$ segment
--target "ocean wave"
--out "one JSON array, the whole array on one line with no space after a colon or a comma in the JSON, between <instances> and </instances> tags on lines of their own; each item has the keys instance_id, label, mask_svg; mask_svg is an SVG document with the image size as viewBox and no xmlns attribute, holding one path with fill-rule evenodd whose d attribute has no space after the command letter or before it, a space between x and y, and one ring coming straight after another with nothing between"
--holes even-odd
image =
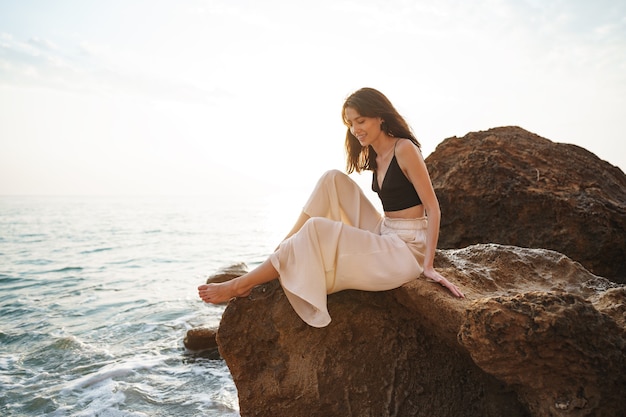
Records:
<instances>
[{"instance_id":1,"label":"ocean wave","mask_svg":"<svg viewBox=\"0 0 626 417\"><path fill-rule=\"evenodd\" d=\"M17 265L30 265L39 266L48 265L54 263L54 261L49 259L34 258L30 258L28 259L18 260L13 262Z\"/></svg>"},{"instance_id":2,"label":"ocean wave","mask_svg":"<svg viewBox=\"0 0 626 417\"><path fill-rule=\"evenodd\" d=\"M110 251L116 249L113 247L104 247L100 248L93 249L87 250L85 250L81 252L78 253L81 255L85 255L103 252Z\"/></svg>"},{"instance_id":3,"label":"ocean wave","mask_svg":"<svg viewBox=\"0 0 626 417\"><path fill-rule=\"evenodd\" d=\"M25 416L129 416L140 417L158 415L238 417L237 392L225 362L188 354L183 345L184 332L193 327L218 325L224 307L205 306L197 297L196 284L205 280L206 272L217 268L225 262L223 254L239 259L258 238L247 233L229 235L233 245L225 245L217 230L230 223L209 215L197 205L164 204L134 200L68 198L54 200L54 209L37 201L22 203L38 222L22 221L23 210L7 211L0 207L0 218L13 226L3 234L0 282L0 415ZM244 223L251 217L245 216L234 223Z\"/></svg>"},{"instance_id":4,"label":"ocean wave","mask_svg":"<svg viewBox=\"0 0 626 417\"><path fill-rule=\"evenodd\" d=\"M21 280L22 279L11 275L3 274L5 273L0 273L0 284L4 284L17 282Z\"/></svg>"},{"instance_id":5,"label":"ocean wave","mask_svg":"<svg viewBox=\"0 0 626 417\"><path fill-rule=\"evenodd\" d=\"M66 267L65 267L58 269L56 269L48 271L46 272L53 273L57 273L72 272L76 272L81 271L85 268L82 267L70 266Z\"/></svg>"},{"instance_id":6,"label":"ocean wave","mask_svg":"<svg viewBox=\"0 0 626 417\"><path fill-rule=\"evenodd\" d=\"M69 392L86 388L100 383L106 380L118 378L123 378L135 373L139 370L146 369L152 369L164 360L161 358L145 358L137 357L126 363L117 363L105 366L104 368L92 374L87 375L78 379L68 384L61 392L62 393L67 395Z\"/></svg>"},{"instance_id":7,"label":"ocean wave","mask_svg":"<svg viewBox=\"0 0 626 417\"><path fill-rule=\"evenodd\" d=\"M115 261L111 261L107 262L107 265L129 265L126 267L132 268L139 267L142 262L142 260L137 258L130 258L132 259L127 259Z\"/></svg>"}]
</instances>

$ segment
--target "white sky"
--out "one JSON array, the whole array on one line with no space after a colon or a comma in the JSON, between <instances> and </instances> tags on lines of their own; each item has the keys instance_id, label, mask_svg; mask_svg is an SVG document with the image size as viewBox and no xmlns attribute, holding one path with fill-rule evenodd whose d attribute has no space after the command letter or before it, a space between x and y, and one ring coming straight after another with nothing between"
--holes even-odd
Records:
<instances>
[{"instance_id":1,"label":"white sky","mask_svg":"<svg viewBox=\"0 0 626 417\"><path fill-rule=\"evenodd\" d=\"M311 187L323 170L344 167L343 143L345 132L339 112L345 96L363 86L376 87L386 94L411 124L427 155L445 138L499 126L516 125L554 141L578 144L625 171L626 165L626 0L315 0L311 1L265 0L104 0L0 0L0 194L210 194L218 192L281 191Z\"/></svg>"}]
</instances>

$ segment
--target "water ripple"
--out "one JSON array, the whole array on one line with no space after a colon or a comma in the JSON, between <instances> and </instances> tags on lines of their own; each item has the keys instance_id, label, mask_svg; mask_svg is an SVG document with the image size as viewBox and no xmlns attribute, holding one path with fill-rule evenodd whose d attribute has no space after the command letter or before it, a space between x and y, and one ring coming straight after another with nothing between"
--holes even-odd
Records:
<instances>
[{"instance_id":1,"label":"water ripple","mask_svg":"<svg viewBox=\"0 0 626 417\"><path fill-rule=\"evenodd\" d=\"M237 394L225 362L187 353L182 343L186 331L193 327L218 325L224 307L205 306L198 298L195 289L203 277L228 264L242 260L251 253L270 253L276 242L260 243L265 233L259 225L258 205L246 213L234 212L227 202L154 198L150 199L116 198L0 198L0 346L0 412L13 416L105 416L238 416Z\"/></svg>"}]
</instances>

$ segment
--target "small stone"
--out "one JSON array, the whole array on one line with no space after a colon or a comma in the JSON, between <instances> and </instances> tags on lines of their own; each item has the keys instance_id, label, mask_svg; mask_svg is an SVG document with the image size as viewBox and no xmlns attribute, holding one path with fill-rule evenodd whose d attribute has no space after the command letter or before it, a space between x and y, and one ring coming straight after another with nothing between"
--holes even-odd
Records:
<instances>
[{"instance_id":1,"label":"small stone","mask_svg":"<svg viewBox=\"0 0 626 417\"><path fill-rule=\"evenodd\" d=\"M206 281L207 284L212 283L219 283L228 281L243 275L249 271L246 264L242 262L228 266L219 270L214 274L208 277Z\"/></svg>"},{"instance_id":2,"label":"small stone","mask_svg":"<svg viewBox=\"0 0 626 417\"><path fill-rule=\"evenodd\" d=\"M194 351L210 350L211 349L217 350L218 347L216 339L217 329L200 328L196 328L188 331L184 340L184 344L187 349Z\"/></svg>"}]
</instances>

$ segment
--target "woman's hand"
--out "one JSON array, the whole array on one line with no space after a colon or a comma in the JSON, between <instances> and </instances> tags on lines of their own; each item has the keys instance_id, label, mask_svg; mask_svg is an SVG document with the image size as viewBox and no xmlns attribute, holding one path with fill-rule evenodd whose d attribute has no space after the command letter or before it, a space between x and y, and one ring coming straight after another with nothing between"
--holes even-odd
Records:
<instances>
[{"instance_id":1,"label":"woman's hand","mask_svg":"<svg viewBox=\"0 0 626 417\"><path fill-rule=\"evenodd\" d=\"M461 298L465 298L464 294L453 284L440 274L433 268L425 268L423 273L426 278L435 282L436 282L445 287L455 296Z\"/></svg>"}]
</instances>

